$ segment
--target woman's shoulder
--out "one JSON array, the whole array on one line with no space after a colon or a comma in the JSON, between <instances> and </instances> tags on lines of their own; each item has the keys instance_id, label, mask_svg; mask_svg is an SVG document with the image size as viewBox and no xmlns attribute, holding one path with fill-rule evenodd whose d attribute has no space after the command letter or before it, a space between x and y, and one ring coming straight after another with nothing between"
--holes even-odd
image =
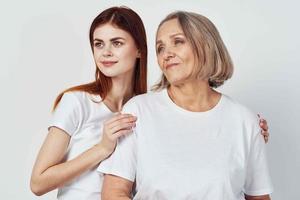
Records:
<instances>
[{"instance_id":1,"label":"woman's shoulder","mask_svg":"<svg viewBox=\"0 0 300 200\"><path fill-rule=\"evenodd\" d=\"M156 103L154 102L160 101L161 92L154 92L150 91L150 92L143 94L137 95L133 97L124 105L123 110L124 111L131 111L132 113L143 112L143 110L153 106Z\"/></svg>"},{"instance_id":2,"label":"woman's shoulder","mask_svg":"<svg viewBox=\"0 0 300 200\"><path fill-rule=\"evenodd\" d=\"M223 94L223 97L222 97L226 104L226 109L230 109L232 114L235 114L242 117L248 121L254 122L257 123L258 117L250 108L242 103L241 104L238 100L234 99L227 95Z\"/></svg>"},{"instance_id":3,"label":"woman's shoulder","mask_svg":"<svg viewBox=\"0 0 300 200\"><path fill-rule=\"evenodd\" d=\"M93 94L83 91L69 91L63 94L62 100L61 100L65 108L66 107L72 107L73 110L77 110L75 111L80 114L83 121L88 118L93 117L98 117L106 114L107 110L105 106L103 106L102 99L99 95Z\"/></svg>"},{"instance_id":4,"label":"woman's shoulder","mask_svg":"<svg viewBox=\"0 0 300 200\"><path fill-rule=\"evenodd\" d=\"M102 101L102 97L101 99L100 95L92 94L89 93L84 91L69 91L65 93L64 92L63 98L72 99L80 104L84 104L82 105L93 103L98 103Z\"/></svg>"},{"instance_id":5,"label":"woman's shoulder","mask_svg":"<svg viewBox=\"0 0 300 200\"><path fill-rule=\"evenodd\" d=\"M162 91L150 91L146 93L137 95L130 99L130 101L135 102L143 102L151 100L152 101L154 99L158 99L156 98L164 94L162 93L164 92L163 89Z\"/></svg>"}]
</instances>

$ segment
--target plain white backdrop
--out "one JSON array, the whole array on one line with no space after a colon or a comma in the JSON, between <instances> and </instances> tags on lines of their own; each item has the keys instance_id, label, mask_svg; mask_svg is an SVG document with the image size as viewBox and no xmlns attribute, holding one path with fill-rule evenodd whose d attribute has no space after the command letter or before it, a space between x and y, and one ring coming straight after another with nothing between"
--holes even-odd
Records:
<instances>
[{"instance_id":1,"label":"plain white backdrop","mask_svg":"<svg viewBox=\"0 0 300 200\"><path fill-rule=\"evenodd\" d=\"M48 200L56 198L56 190L41 197L36 197L30 192L29 183L32 166L38 151L47 133L47 125L49 120L54 99L59 92L69 87L93 80L95 67L93 61L88 39L89 26L95 16L107 7L125 5L133 9L142 17L147 30L149 51L149 86L153 85L161 75L156 62L154 47L155 32L158 24L163 17L171 11L180 10L194 11L203 14L212 20L218 28L235 64L234 76L220 90L250 107L254 112L262 114L269 122L271 137L267 146L270 168L275 190L272 196L274 200L293 200L300 199L299 189L300 167L300 136L299 132L300 106L299 73L300 53L300 27L297 21L300 17L298 10L300 3L292 0L281 1L261 0L242 1L238 0L219 1L215 0L149 1L102 1L91 0L87 1L55 0L38 1L33 0L21 1L12 0L0 3L0 81L1 96L0 113L1 128L0 151L0 189L1 199L15 200L20 199L24 200L39 199Z\"/></svg>"}]
</instances>

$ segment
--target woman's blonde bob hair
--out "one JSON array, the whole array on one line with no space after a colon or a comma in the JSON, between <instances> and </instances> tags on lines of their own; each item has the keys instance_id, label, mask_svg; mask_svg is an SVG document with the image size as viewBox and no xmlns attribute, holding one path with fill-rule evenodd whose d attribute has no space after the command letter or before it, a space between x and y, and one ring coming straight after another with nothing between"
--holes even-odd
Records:
<instances>
[{"instance_id":1,"label":"woman's blonde bob hair","mask_svg":"<svg viewBox=\"0 0 300 200\"><path fill-rule=\"evenodd\" d=\"M166 22L172 19L177 19L182 29L185 36L191 45L194 50L196 63L195 71L194 75L199 79L208 80L210 87L216 88L220 86L233 75L233 64L230 56L225 45L222 40L220 35L217 29L211 21L207 18L199 14L191 12L179 11L175 12L171 13L163 20L161 22L158 27L157 32L162 25ZM162 77L158 84L154 85L151 90L160 90L169 86L170 84L163 74Z\"/></svg>"}]
</instances>

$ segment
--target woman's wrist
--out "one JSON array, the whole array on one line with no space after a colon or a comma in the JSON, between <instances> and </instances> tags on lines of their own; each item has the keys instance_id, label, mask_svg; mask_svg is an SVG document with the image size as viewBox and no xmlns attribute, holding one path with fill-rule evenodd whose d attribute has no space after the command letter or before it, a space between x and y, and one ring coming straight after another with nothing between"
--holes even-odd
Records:
<instances>
[{"instance_id":1,"label":"woman's wrist","mask_svg":"<svg viewBox=\"0 0 300 200\"><path fill-rule=\"evenodd\" d=\"M96 153L97 157L99 157L99 161L101 161L107 158L113 151L110 149L105 147L102 143L97 143L99 144L96 144L93 148Z\"/></svg>"}]
</instances>

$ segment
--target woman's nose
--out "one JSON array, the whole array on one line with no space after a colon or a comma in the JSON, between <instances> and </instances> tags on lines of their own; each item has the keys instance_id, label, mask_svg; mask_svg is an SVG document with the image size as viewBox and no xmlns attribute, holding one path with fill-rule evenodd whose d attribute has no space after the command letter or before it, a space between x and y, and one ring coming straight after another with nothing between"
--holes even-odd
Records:
<instances>
[{"instance_id":1,"label":"woman's nose","mask_svg":"<svg viewBox=\"0 0 300 200\"><path fill-rule=\"evenodd\" d=\"M103 55L105 57L109 57L113 55L112 50L111 52L111 48L108 44L105 48L104 46Z\"/></svg>"},{"instance_id":2,"label":"woman's nose","mask_svg":"<svg viewBox=\"0 0 300 200\"><path fill-rule=\"evenodd\" d=\"M168 60L174 57L175 57L175 53L173 52L171 48L166 48L163 54L163 58L166 60Z\"/></svg>"}]
</instances>

